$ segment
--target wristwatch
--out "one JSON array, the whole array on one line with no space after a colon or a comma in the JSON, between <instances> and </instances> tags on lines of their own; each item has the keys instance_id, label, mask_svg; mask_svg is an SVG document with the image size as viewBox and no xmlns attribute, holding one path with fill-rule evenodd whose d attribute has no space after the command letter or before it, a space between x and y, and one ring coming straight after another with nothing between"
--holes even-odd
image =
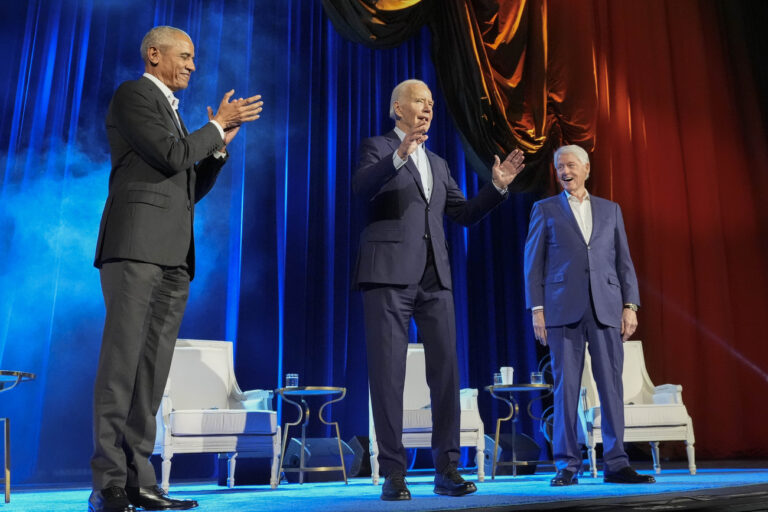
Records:
<instances>
[{"instance_id":1,"label":"wristwatch","mask_svg":"<svg viewBox=\"0 0 768 512\"><path fill-rule=\"evenodd\" d=\"M635 312L637 312L639 308L638 305L631 303L627 303L625 304L624 305L624 309L630 309Z\"/></svg>"}]
</instances>

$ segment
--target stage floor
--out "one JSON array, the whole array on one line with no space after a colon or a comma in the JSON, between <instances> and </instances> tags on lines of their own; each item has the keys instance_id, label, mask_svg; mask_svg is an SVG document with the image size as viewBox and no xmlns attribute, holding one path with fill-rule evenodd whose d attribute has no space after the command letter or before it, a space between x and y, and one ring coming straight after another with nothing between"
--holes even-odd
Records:
<instances>
[{"instance_id":1,"label":"stage floor","mask_svg":"<svg viewBox=\"0 0 768 512\"><path fill-rule=\"evenodd\" d=\"M595 479L583 476L578 485L564 488L550 488L549 481L554 473L544 472L528 476L501 476L478 484L477 494L456 498L438 496L432 493L432 475L421 474L407 478L414 499L407 502L384 502L379 499L380 486L373 486L369 478L354 478L346 485L341 482L300 484L283 482L275 491L266 486L246 486L227 489L211 483L175 484L171 486L171 494L178 497L196 499L201 506L196 510L215 512L311 512L318 511L351 512L384 510L415 511L459 510L466 511L547 510L730 510L749 511L768 510L768 468L702 468L693 476L683 469L664 470L657 476L657 483L648 485L629 485L603 484L601 474ZM0 512L86 512L89 489L18 486L13 489L10 503L0 505Z\"/></svg>"}]
</instances>

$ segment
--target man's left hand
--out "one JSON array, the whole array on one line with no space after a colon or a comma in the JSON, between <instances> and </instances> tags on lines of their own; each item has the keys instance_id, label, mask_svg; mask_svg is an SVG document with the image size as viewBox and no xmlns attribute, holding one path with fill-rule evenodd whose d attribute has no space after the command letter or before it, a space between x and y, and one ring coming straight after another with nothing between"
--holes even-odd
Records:
<instances>
[{"instance_id":1,"label":"man's left hand","mask_svg":"<svg viewBox=\"0 0 768 512\"><path fill-rule=\"evenodd\" d=\"M621 333L623 341L627 341L634 333L637 327L638 323L637 319L636 312L626 307L623 311L621 325Z\"/></svg>"},{"instance_id":2,"label":"man's left hand","mask_svg":"<svg viewBox=\"0 0 768 512\"><path fill-rule=\"evenodd\" d=\"M494 155L494 163L492 167L492 181L499 189L506 189L508 186L524 168L524 155L521 150L515 149L501 162L498 156Z\"/></svg>"},{"instance_id":3,"label":"man's left hand","mask_svg":"<svg viewBox=\"0 0 768 512\"><path fill-rule=\"evenodd\" d=\"M237 125L237 126L224 130L224 136L223 147L218 150L222 153L226 151L226 147L233 139L239 131L241 125ZM214 114L212 108L207 106L209 121L214 120Z\"/></svg>"}]
</instances>

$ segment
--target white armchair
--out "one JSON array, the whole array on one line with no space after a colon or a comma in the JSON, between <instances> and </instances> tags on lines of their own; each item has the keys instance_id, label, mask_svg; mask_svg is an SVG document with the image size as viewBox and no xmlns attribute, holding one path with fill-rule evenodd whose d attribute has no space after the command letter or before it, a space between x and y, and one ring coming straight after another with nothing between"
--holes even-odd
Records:
<instances>
[{"instance_id":1,"label":"white armchair","mask_svg":"<svg viewBox=\"0 0 768 512\"><path fill-rule=\"evenodd\" d=\"M275 411L271 410L272 391L262 390L241 391L235 378L233 364L233 348L231 342L178 339L176 343L170 373L157 417L158 425L154 453L162 455L162 489L168 491L172 457L177 453L226 453L228 457L228 487L234 487L235 462L238 453L271 458L270 487L277 488L280 451L280 430Z\"/></svg>"},{"instance_id":2,"label":"white armchair","mask_svg":"<svg viewBox=\"0 0 768 512\"><path fill-rule=\"evenodd\" d=\"M660 474L659 441L685 441L690 474L696 474L694 443L695 443L692 421L682 400L682 386L670 384L654 386L646 370L641 340L624 342L624 359L623 374L625 426L624 442L650 442L655 472ZM580 418L582 440L588 449L592 477L597 476L595 446L602 442L600 406L596 384L592 375L591 360L587 350L582 378Z\"/></svg>"},{"instance_id":3,"label":"white armchair","mask_svg":"<svg viewBox=\"0 0 768 512\"><path fill-rule=\"evenodd\" d=\"M432 421L429 388L426 381L426 370L423 344L412 343L408 345L404 393L403 438L404 448L431 447ZM472 388L460 389L461 410L460 423L460 447L476 447L476 458L478 481L484 481L484 452L485 444L484 427L477 404L478 390ZM379 484L378 446L369 397L369 422L370 456L373 484Z\"/></svg>"}]
</instances>

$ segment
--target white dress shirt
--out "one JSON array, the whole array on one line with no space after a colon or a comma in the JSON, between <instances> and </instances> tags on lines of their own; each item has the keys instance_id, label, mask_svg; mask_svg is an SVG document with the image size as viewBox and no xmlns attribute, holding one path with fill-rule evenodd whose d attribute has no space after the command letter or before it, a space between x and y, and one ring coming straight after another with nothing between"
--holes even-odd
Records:
<instances>
[{"instance_id":1,"label":"white dress shirt","mask_svg":"<svg viewBox=\"0 0 768 512\"><path fill-rule=\"evenodd\" d=\"M581 202L577 197L570 194L566 191L564 191L567 199L583 237L586 243L589 244L592 232L593 222L590 197L588 192L585 192L585 197Z\"/></svg>"}]
</instances>

